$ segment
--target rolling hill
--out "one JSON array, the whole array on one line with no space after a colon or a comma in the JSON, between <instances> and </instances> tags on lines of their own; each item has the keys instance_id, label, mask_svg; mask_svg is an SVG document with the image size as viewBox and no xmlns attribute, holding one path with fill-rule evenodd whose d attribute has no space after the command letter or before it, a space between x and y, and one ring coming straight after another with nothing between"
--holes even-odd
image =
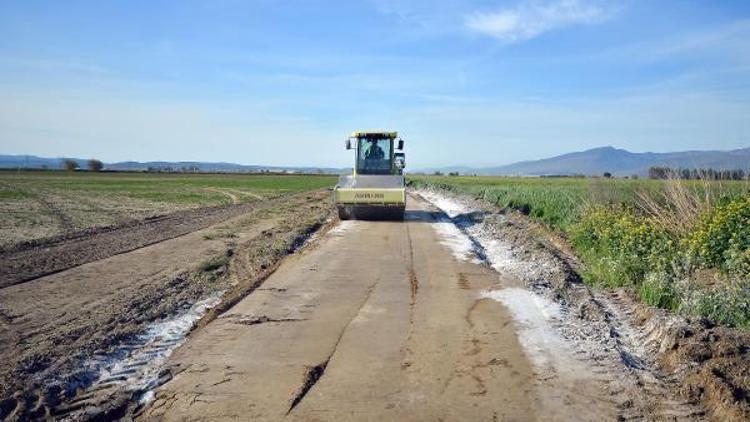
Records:
<instances>
[{"instance_id":1,"label":"rolling hill","mask_svg":"<svg viewBox=\"0 0 750 422\"><path fill-rule=\"evenodd\" d=\"M415 172L429 173L440 171L444 173L455 172L462 174L536 176L546 175L581 175L594 176L609 172L615 176L646 175L651 166L660 166L674 168L750 169L750 147L726 151L692 151L661 153L636 153L608 146L570 153L544 159L518 162L513 164L494 167L477 168L462 166L420 169ZM258 172L262 171L341 174L349 169L306 167L249 165L219 162L180 161L176 162L162 161L143 162L127 161L125 162L105 163L105 170L122 171L143 171L150 168L166 170L195 169L200 172ZM63 158L45 158L28 155L0 155L0 168L40 168L59 169L62 165ZM86 168L86 159L75 159L81 168Z\"/></svg>"},{"instance_id":2,"label":"rolling hill","mask_svg":"<svg viewBox=\"0 0 750 422\"><path fill-rule=\"evenodd\" d=\"M544 159L520 162L503 166L471 169L461 168L461 174L496 175L516 175L529 176L552 175L600 175L607 171L616 176L646 175L651 166L660 166L676 168L750 169L750 148L746 148L727 151L692 151L661 153L635 153L612 147L601 147L579 152L575 152ZM439 170L445 173L459 169L451 167L442 169L432 169L428 172Z\"/></svg>"}]
</instances>

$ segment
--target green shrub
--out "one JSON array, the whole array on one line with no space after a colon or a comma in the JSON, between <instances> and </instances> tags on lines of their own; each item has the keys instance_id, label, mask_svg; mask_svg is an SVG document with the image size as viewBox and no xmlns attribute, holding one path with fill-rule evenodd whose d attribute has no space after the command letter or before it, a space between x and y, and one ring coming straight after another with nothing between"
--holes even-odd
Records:
<instances>
[{"instance_id":1,"label":"green shrub","mask_svg":"<svg viewBox=\"0 0 750 422\"><path fill-rule=\"evenodd\" d=\"M588 267L588 274L583 278L593 284L611 287L626 286L638 286L644 281L647 274L655 271L667 274L673 273L672 258L675 254L675 243L666 231L661 229L648 218L636 216L633 211L625 208L615 209L607 207L595 207L585 213L578 224L571 229L570 236L572 242Z\"/></svg>"},{"instance_id":2,"label":"green shrub","mask_svg":"<svg viewBox=\"0 0 750 422\"><path fill-rule=\"evenodd\" d=\"M726 260L724 264L727 272L743 277L750 277L750 248L745 246L744 248L737 243L730 244L730 248L725 253Z\"/></svg>"},{"instance_id":3,"label":"green shrub","mask_svg":"<svg viewBox=\"0 0 750 422\"><path fill-rule=\"evenodd\" d=\"M695 265L706 268L716 268L728 273L744 277L750 276L750 195L730 200L717 206L702 219L685 241L688 257Z\"/></svg>"},{"instance_id":4,"label":"green shrub","mask_svg":"<svg viewBox=\"0 0 750 422\"><path fill-rule=\"evenodd\" d=\"M702 289L695 290L689 300L685 300L684 308L686 313L703 317L722 325L746 328L750 328L750 281L745 280L736 280L728 285L708 290Z\"/></svg>"},{"instance_id":5,"label":"green shrub","mask_svg":"<svg viewBox=\"0 0 750 422\"><path fill-rule=\"evenodd\" d=\"M570 230L571 240L585 264L584 279L589 284L607 287L634 287L644 302L650 305L703 317L722 325L744 327L750 327L750 222L750 199L740 198L726 202L712 210L685 239L676 239L654 219L638 215L634 210L622 207L595 207L585 213L578 224ZM733 280L710 288L694 286L688 291L681 291L677 280L687 277L696 265L721 270ZM687 256L688 265L682 264Z\"/></svg>"},{"instance_id":6,"label":"green shrub","mask_svg":"<svg viewBox=\"0 0 750 422\"><path fill-rule=\"evenodd\" d=\"M662 272L651 272L645 278L639 289L639 295L645 304L675 311L680 307L681 303L680 293L674 280L670 274Z\"/></svg>"}]
</instances>

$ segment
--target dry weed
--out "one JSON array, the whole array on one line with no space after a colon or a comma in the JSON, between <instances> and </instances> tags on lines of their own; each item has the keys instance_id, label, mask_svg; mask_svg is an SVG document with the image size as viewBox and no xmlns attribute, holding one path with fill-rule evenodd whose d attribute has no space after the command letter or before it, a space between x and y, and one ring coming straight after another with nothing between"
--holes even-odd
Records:
<instances>
[{"instance_id":1,"label":"dry weed","mask_svg":"<svg viewBox=\"0 0 750 422\"><path fill-rule=\"evenodd\" d=\"M671 234L677 237L681 237L689 232L697 222L699 218L713 206L715 199L714 189L721 191L721 187L704 178L691 182L680 179L678 173L671 173L668 179L664 181L663 189L653 192L643 190L636 192L637 206L653 219Z\"/></svg>"}]
</instances>

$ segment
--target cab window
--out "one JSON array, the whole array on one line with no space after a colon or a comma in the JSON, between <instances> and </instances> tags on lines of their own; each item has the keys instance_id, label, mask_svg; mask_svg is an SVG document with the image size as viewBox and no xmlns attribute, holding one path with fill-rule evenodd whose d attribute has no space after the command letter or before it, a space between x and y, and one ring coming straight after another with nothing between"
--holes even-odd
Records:
<instances>
[{"instance_id":1,"label":"cab window","mask_svg":"<svg viewBox=\"0 0 750 422\"><path fill-rule=\"evenodd\" d=\"M390 174L392 166L391 163L391 139L364 138L358 139L358 172L362 174Z\"/></svg>"}]
</instances>

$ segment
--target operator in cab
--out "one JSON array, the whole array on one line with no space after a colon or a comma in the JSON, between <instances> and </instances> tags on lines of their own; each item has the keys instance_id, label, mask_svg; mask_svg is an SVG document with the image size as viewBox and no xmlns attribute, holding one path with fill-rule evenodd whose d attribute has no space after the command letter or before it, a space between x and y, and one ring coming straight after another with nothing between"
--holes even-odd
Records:
<instances>
[{"instance_id":1,"label":"operator in cab","mask_svg":"<svg viewBox=\"0 0 750 422\"><path fill-rule=\"evenodd\" d=\"M370 144L366 153L365 158L367 160L380 160L384 159L384 151L378 145L378 140L373 139L368 141Z\"/></svg>"}]
</instances>

